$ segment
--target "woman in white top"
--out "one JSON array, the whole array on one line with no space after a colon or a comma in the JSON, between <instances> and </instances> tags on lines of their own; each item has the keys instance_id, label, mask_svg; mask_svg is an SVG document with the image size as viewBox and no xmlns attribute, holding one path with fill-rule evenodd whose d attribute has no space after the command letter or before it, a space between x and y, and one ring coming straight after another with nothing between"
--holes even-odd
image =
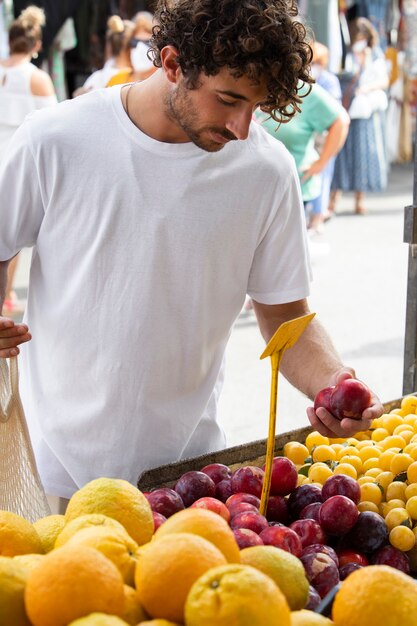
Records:
<instances>
[{"instance_id":1,"label":"woman in white top","mask_svg":"<svg viewBox=\"0 0 417 626\"><path fill-rule=\"evenodd\" d=\"M45 16L43 10L34 6L28 6L11 25L9 29L9 41L10 55L8 59L0 60L0 162L6 152L9 140L28 114L38 109L55 104L57 100L51 79L47 73L39 69L31 63L31 59L36 57L42 45L42 27L45 23ZM3 314L11 315L20 312L13 286L13 279L17 264L17 257L15 257L9 267L8 281L3 309Z\"/></svg>"}]
</instances>

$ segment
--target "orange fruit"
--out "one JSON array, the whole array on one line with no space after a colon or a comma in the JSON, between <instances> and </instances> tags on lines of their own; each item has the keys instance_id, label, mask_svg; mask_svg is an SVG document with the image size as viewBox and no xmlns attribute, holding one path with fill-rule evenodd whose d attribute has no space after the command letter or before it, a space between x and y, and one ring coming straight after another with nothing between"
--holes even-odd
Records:
<instances>
[{"instance_id":1,"label":"orange fruit","mask_svg":"<svg viewBox=\"0 0 417 626\"><path fill-rule=\"evenodd\" d=\"M48 553L38 567L29 573L25 591L25 603L27 615L33 626L65 626L75 619L97 612L107 613L122 616L124 607L124 597L122 576L114 564L96 549L82 546L65 546Z\"/></svg>"},{"instance_id":2,"label":"orange fruit","mask_svg":"<svg viewBox=\"0 0 417 626\"><path fill-rule=\"evenodd\" d=\"M66 522L62 530L57 537L55 543L55 548L63 546L75 533L84 528L95 526L111 527L125 530L121 523L108 516L101 514L85 514L75 518L68 522Z\"/></svg>"},{"instance_id":3,"label":"orange fruit","mask_svg":"<svg viewBox=\"0 0 417 626\"><path fill-rule=\"evenodd\" d=\"M24 598L24 591L28 573L26 569L11 558L7 557L0 557L0 626L31 626L25 611Z\"/></svg>"},{"instance_id":4,"label":"orange fruit","mask_svg":"<svg viewBox=\"0 0 417 626\"><path fill-rule=\"evenodd\" d=\"M151 619L146 622L139 622L141 623L137 625L140 626L181 626L181 624L177 624L176 622L170 622L169 620L165 619Z\"/></svg>"},{"instance_id":5,"label":"orange fruit","mask_svg":"<svg viewBox=\"0 0 417 626\"><path fill-rule=\"evenodd\" d=\"M57 537L63 529L65 524L65 515L51 515L40 519L33 523L33 526L39 535L44 553L48 553L54 548Z\"/></svg>"},{"instance_id":6,"label":"orange fruit","mask_svg":"<svg viewBox=\"0 0 417 626\"><path fill-rule=\"evenodd\" d=\"M92 613L86 617L81 617L67 626L127 626L127 623L118 617L114 615L108 615L105 613Z\"/></svg>"},{"instance_id":7,"label":"orange fruit","mask_svg":"<svg viewBox=\"0 0 417 626\"><path fill-rule=\"evenodd\" d=\"M65 545L69 547L76 546L86 546L94 548L98 550L114 563L122 575L124 582L129 585L134 585L134 573L137 560L137 552L139 547L123 527L121 529L102 526L93 526L78 531Z\"/></svg>"},{"instance_id":8,"label":"orange fruit","mask_svg":"<svg viewBox=\"0 0 417 626\"><path fill-rule=\"evenodd\" d=\"M13 556L21 554L38 553L43 552L40 538L33 525L21 516L11 512L0 510L0 556Z\"/></svg>"},{"instance_id":9,"label":"orange fruit","mask_svg":"<svg viewBox=\"0 0 417 626\"><path fill-rule=\"evenodd\" d=\"M258 570L248 565L236 564L227 565L213 568L200 577L193 585L188 596L185 607L185 622L187 626L236 626L278 626L291 626L290 610L284 595L269 576Z\"/></svg>"},{"instance_id":10,"label":"orange fruit","mask_svg":"<svg viewBox=\"0 0 417 626\"><path fill-rule=\"evenodd\" d=\"M328 618L324 616L309 610L300 610L291 613L291 626L330 626L335 623Z\"/></svg>"},{"instance_id":11,"label":"orange fruit","mask_svg":"<svg viewBox=\"0 0 417 626\"><path fill-rule=\"evenodd\" d=\"M115 616L102 613L93 613L85 617L80 618L72 622L67 626L128 626L127 622Z\"/></svg>"},{"instance_id":12,"label":"orange fruit","mask_svg":"<svg viewBox=\"0 0 417 626\"><path fill-rule=\"evenodd\" d=\"M226 563L225 557L216 546L202 537L189 533L173 533L162 537L150 543L139 550L135 576L135 584L141 604L149 615L154 618L161 618L179 622L183 622L185 601L192 585L198 577L212 567ZM213 513L220 521L222 518Z\"/></svg>"},{"instance_id":13,"label":"orange fruit","mask_svg":"<svg viewBox=\"0 0 417 626\"><path fill-rule=\"evenodd\" d=\"M134 588L125 584L124 587L124 609L122 617L128 624L132 626L136 626L138 623L147 618L146 614L139 600L138 594Z\"/></svg>"},{"instance_id":14,"label":"orange fruit","mask_svg":"<svg viewBox=\"0 0 417 626\"><path fill-rule=\"evenodd\" d=\"M220 515L208 510L197 508L189 508L178 512L170 517L159 527L154 536L154 540L159 540L159 538L173 533L192 533L200 536L214 544L224 555L227 561L236 563L240 562L240 551L234 536L233 532L228 524Z\"/></svg>"},{"instance_id":15,"label":"orange fruit","mask_svg":"<svg viewBox=\"0 0 417 626\"><path fill-rule=\"evenodd\" d=\"M101 513L119 521L125 528L131 537L140 545L147 543L152 537L154 529L153 515L149 504L145 496L135 487L125 480L108 478L98 478L90 482L73 494L69 502L65 515L67 523L80 515L91 513Z\"/></svg>"},{"instance_id":16,"label":"orange fruit","mask_svg":"<svg viewBox=\"0 0 417 626\"><path fill-rule=\"evenodd\" d=\"M241 551L241 560L242 564L249 565L257 569L270 577L278 586L286 598L290 608L293 611L304 608L307 602L309 593L309 583L302 562L296 557L290 553L273 546L268 546L255 546L246 548Z\"/></svg>"},{"instance_id":17,"label":"orange fruit","mask_svg":"<svg viewBox=\"0 0 417 626\"><path fill-rule=\"evenodd\" d=\"M417 586L412 578L396 569L383 565L374 565L365 567L355 571L346 578L336 595L332 611L332 617L336 626L357 626L361 624L368 626L415 626L417 611Z\"/></svg>"}]
</instances>

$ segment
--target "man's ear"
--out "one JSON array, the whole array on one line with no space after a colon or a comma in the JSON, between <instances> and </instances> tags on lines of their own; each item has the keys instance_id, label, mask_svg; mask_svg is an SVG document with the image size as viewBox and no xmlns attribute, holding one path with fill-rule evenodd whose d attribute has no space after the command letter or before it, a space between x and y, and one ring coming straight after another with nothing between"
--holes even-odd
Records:
<instances>
[{"instance_id":1,"label":"man's ear","mask_svg":"<svg viewBox=\"0 0 417 626\"><path fill-rule=\"evenodd\" d=\"M173 45L168 45L163 48L160 52L161 64L166 77L171 83L177 83L179 78L182 74L180 66L177 60L178 56L178 51Z\"/></svg>"}]
</instances>

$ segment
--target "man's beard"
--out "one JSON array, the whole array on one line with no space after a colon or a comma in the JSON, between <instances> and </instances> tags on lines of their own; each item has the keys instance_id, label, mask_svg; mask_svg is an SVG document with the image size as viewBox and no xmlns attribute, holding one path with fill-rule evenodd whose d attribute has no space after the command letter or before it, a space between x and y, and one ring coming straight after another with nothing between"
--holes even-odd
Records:
<instances>
[{"instance_id":1,"label":"man's beard","mask_svg":"<svg viewBox=\"0 0 417 626\"><path fill-rule=\"evenodd\" d=\"M192 100L189 96L187 87L183 84L179 84L174 91L168 94L165 100L165 111L168 117L177 124L194 144L205 151L214 152L221 150L225 144L217 142L212 138L210 138L210 134L220 135L229 141L236 140L236 136L226 129L217 127L206 126L206 127L198 127L199 118L198 111L193 107Z\"/></svg>"}]
</instances>

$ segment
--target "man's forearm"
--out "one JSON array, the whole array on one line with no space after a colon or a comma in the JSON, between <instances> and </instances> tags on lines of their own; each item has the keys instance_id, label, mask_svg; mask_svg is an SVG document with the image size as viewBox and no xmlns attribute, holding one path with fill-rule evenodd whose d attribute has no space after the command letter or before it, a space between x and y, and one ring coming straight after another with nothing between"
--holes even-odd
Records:
<instances>
[{"instance_id":1,"label":"man's forearm","mask_svg":"<svg viewBox=\"0 0 417 626\"><path fill-rule=\"evenodd\" d=\"M344 369L355 376L354 370L344 366L328 334L318 320L314 318L296 344L285 352L281 366L281 371L290 383L310 398L313 399L319 390L329 385L336 373ZM267 343L276 330L283 322L309 313L308 305L304 300L299 302L275 307L270 307L254 302L254 307L262 335Z\"/></svg>"},{"instance_id":2,"label":"man's forearm","mask_svg":"<svg viewBox=\"0 0 417 626\"><path fill-rule=\"evenodd\" d=\"M0 263L0 312L1 312L6 294L7 283L8 267L10 261L4 261Z\"/></svg>"},{"instance_id":3,"label":"man's forearm","mask_svg":"<svg viewBox=\"0 0 417 626\"><path fill-rule=\"evenodd\" d=\"M336 372L340 372L343 368L355 377L354 369L345 367L329 336L318 320L314 319L294 346L286 352L283 358L281 371L291 384L313 400L319 390L329 385Z\"/></svg>"}]
</instances>

